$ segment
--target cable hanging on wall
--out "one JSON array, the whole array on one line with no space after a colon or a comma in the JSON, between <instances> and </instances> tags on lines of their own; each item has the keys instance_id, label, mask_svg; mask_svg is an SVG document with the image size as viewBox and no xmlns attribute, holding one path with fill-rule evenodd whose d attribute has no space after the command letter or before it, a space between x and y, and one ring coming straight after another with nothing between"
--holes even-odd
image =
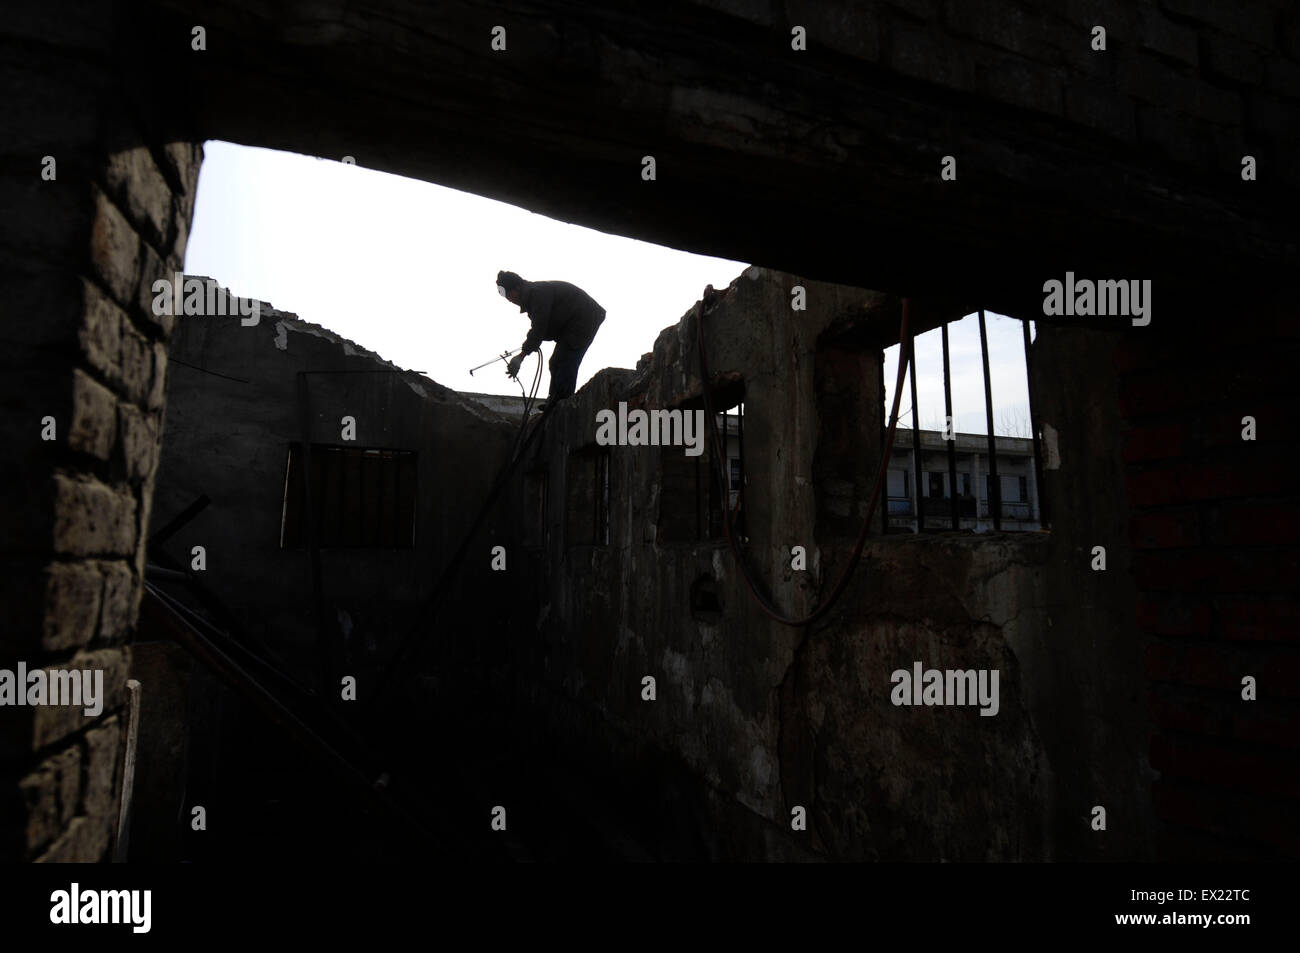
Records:
<instances>
[{"instance_id":1,"label":"cable hanging on wall","mask_svg":"<svg viewBox=\"0 0 1300 953\"><path fill-rule=\"evenodd\" d=\"M824 615L842 595L861 557L874 513L878 503L893 445L905 371L912 359L909 330L910 298L903 298L899 335L901 351L887 437L864 521L849 560L827 598L809 614L801 618L787 616L774 606L763 590L745 554L740 548L733 533L729 507L723 507L723 530L729 546L746 582L748 590L765 614L780 624L797 627L809 624ZM720 295L709 284L696 307L697 336L703 396L713 451L715 475L724 501L726 496L725 454L713 407L712 384L702 326L707 304L710 308Z\"/></svg>"}]
</instances>

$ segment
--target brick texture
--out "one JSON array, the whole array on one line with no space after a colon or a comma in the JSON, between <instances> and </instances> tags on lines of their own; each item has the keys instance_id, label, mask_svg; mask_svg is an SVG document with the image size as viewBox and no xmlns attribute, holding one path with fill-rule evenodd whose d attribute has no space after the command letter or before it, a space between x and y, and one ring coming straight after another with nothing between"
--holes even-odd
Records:
<instances>
[{"instance_id":1,"label":"brick texture","mask_svg":"<svg viewBox=\"0 0 1300 953\"><path fill-rule=\"evenodd\" d=\"M1127 427L1121 446L1131 511L1129 533L1138 588L1137 623L1149 641L1145 658L1152 723L1151 764L1161 775L1153 790L1153 805L1163 825L1160 851L1171 859L1271 859L1300 857L1294 811L1286 806L1300 792L1295 725L1300 719L1300 594L1300 510L1288 443L1299 395L1293 368L1300 357L1294 338L1294 306L1277 302L1209 302L1175 328L1128 335L1114 355ZM1256 319L1239 323L1228 338L1212 346L1219 315L1239 306ZM1256 440L1242 440L1242 417L1256 418ZM1242 678L1256 679L1256 701L1242 699Z\"/></svg>"}]
</instances>

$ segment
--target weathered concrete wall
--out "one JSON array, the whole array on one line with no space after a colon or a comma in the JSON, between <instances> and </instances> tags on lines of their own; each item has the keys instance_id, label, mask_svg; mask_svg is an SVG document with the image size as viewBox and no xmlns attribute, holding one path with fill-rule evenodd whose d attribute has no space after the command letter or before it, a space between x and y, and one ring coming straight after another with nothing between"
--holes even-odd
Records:
<instances>
[{"instance_id":1,"label":"weathered concrete wall","mask_svg":"<svg viewBox=\"0 0 1300 953\"><path fill-rule=\"evenodd\" d=\"M1050 614L1043 570L1049 541L1031 537L914 536L907 534L874 540L840 605L797 643L782 686L780 750L784 802L809 806L813 843L832 857L843 859L961 861L1048 859L1056 853L1051 813L1058 807L1050 768L1060 751L1049 749L1038 731L1041 710L1033 680L1043 675L1021 661L1021 653L1047 625ZM895 707L890 698L892 671L910 670L916 660L927 668L999 671L999 710L995 716L981 716L977 708Z\"/></svg>"},{"instance_id":2,"label":"weathered concrete wall","mask_svg":"<svg viewBox=\"0 0 1300 953\"><path fill-rule=\"evenodd\" d=\"M1145 733L1137 691L1139 664L1121 539L1111 555L1120 565L1106 592L1080 557L1079 529L1050 534L878 535L878 513L866 553L836 608L812 626L795 629L772 622L755 606L724 540L663 544L654 526L667 506L683 505L662 496L662 453L655 447L610 447L611 543L574 546L565 540L562 512L568 452L593 443L597 410L625 401L634 407L671 408L700 393L692 315L659 336L652 360L632 372L603 372L548 421L543 447L552 495L547 592L539 633L549 652L544 671L519 658L519 692L552 709L571 708L568 747L586 749L613 774L641 778L645 804L667 789L693 806L679 818L682 854L711 857L980 860L1146 856ZM784 612L802 616L830 591L860 526L881 449L881 343L897 332L897 300L750 268L705 323L712 372L745 387L745 522L750 560ZM1063 527L1079 521L1123 526L1122 502L1104 481L1116 464L1092 465L1118 421L1113 392L1093 386L1083 407L1065 403L1069 375L1051 376L1058 354L1043 343L1042 405L1065 439L1083 505L1049 482ZM970 708L908 708L890 703L891 673L917 662L940 669L998 669L1001 710L986 718ZM722 611L712 617L692 613L691 589L702 577L712 581ZM827 522L817 498L841 499L856 466L852 516ZM1120 816L1105 838L1088 839L1090 810L1097 803ZM809 810L808 834L790 832L790 811L799 804ZM676 764L656 781L636 766L647 760ZM808 548L808 572L789 569L794 544ZM806 286L808 311L791 311L791 287ZM1102 332L1070 332L1086 347L1111 342ZM643 701L641 678L656 677L658 699Z\"/></svg>"},{"instance_id":3,"label":"weathered concrete wall","mask_svg":"<svg viewBox=\"0 0 1300 953\"><path fill-rule=\"evenodd\" d=\"M596 411L626 400L631 408L672 408L699 394L694 323L688 319L660 334L652 359L633 372L604 371L548 420L542 444L551 494L548 559L540 631L548 652L544 685L523 688L554 708L575 706L573 734L597 739L573 742L600 749L591 762L609 765L636 804L653 803L678 778L677 796L689 805L716 790L768 818L779 813L775 693L791 654L791 634L752 613L721 540L661 542L657 525L694 501L663 497L663 454L683 454L683 448L610 448L611 545L574 547L566 538L563 512L569 451L594 443ZM779 550L798 540L797 527L808 527L816 502L806 463L818 437L811 381L817 335L831 319L880 299L869 293L808 282L809 310L788 321L791 283L755 269L734 283L725 308L705 321L715 373L745 383L746 525L761 576L769 578ZM759 856L761 840L744 850L723 835L716 812L695 804L679 816L665 815L650 844L678 843L683 856ZM703 579L713 584L724 611L717 623L692 618L691 591ZM812 584L788 573L775 592L779 603L803 605ZM648 674L659 680L657 702L641 701L641 679ZM788 844L779 850L798 853L798 845ZM539 673L525 669L524 681ZM608 745L610 731L621 740Z\"/></svg>"},{"instance_id":4,"label":"weathered concrete wall","mask_svg":"<svg viewBox=\"0 0 1300 953\"><path fill-rule=\"evenodd\" d=\"M195 576L233 609L250 637L305 685L319 686L322 662L313 603L312 559L308 547L281 548L289 446L305 438L299 372L306 372L308 431L311 443L415 451L417 472L414 548L321 548L320 555L323 614L329 651L341 651L341 673L358 677L358 700L374 687L373 673L411 628L506 459L519 425L414 372L404 371L333 333L265 305L257 326L242 326L240 317L179 317L171 348L174 363L154 513L155 532L204 493L213 501L161 548L188 569L193 546L205 547L207 569ZM484 627L505 604L498 601L501 574L490 571L490 549L505 527L499 511L486 527L436 625L420 641L438 643L437 632L461 626L476 615ZM355 440L343 440L343 417L355 420ZM337 696L338 686L326 686L325 694Z\"/></svg>"}]
</instances>

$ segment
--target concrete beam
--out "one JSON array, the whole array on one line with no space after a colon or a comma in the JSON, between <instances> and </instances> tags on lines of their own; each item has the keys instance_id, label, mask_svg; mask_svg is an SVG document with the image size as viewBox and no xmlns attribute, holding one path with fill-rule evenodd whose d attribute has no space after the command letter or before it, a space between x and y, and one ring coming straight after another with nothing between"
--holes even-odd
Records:
<instances>
[{"instance_id":1,"label":"concrete beam","mask_svg":"<svg viewBox=\"0 0 1300 953\"><path fill-rule=\"evenodd\" d=\"M732 14L689 2L653 9L618 4L599 11L566 2L446 2L434 9L402 0L324 0L267 9L248 0L123 0L122 48L129 83L164 138L222 139L339 159L500 199L561 220L704 254L734 258L815 278L909 294L937 285L970 289L992 308L1041 310L1042 282L1067 270L1100 276L1184 279L1213 272L1225 281L1268 280L1300 264L1284 209L1297 197L1266 181L1244 190L1236 168L1190 168L1070 122L1063 115L1012 107L980 93L930 81L926 69L886 59L869 44L791 51L789 26L760 14ZM866 3L846 28L867 37L882 4ZM957 181L940 181L940 161L945 154L959 159ZM192 25L204 25L207 49L189 48ZM506 26L507 50L493 52L491 28ZM657 181L642 181L642 156L654 155ZM943 61L932 62L935 80L945 78Z\"/></svg>"}]
</instances>

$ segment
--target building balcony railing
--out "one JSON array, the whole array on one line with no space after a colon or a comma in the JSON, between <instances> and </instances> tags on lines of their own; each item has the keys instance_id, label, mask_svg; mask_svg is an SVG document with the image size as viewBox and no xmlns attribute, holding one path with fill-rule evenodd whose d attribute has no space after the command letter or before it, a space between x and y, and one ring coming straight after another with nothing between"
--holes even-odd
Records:
<instances>
[{"instance_id":1,"label":"building balcony railing","mask_svg":"<svg viewBox=\"0 0 1300 953\"><path fill-rule=\"evenodd\" d=\"M987 501L970 498L960 498L955 501L958 517L964 519L991 519L991 512ZM1001 518L1008 520L1030 522L1038 518L1032 505L1026 502L1003 502L1001 508ZM927 525L933 519L951 519L954 501L947 498L935 498L925 497L924 502ZM890 497L887 501L887 511L890 517L912 518L916 516L912 499L904 497ZM937 524L932 528L941 528Z\"/></svg>"},{"instance_id":2,"label":"building balcony railing","mask_svg":"<svg viewBox=\"0 0 1300 953\"><path fill-rule=\"evenodd\" d=\"M952 507L955 502L958 516L963 517L976 518L976 500L972 498L959 498L954 501L948 498L926 498L924 503L928 520L931 515L938 517L951 517L953 511Z\"/></svg>"}]
</instances>

